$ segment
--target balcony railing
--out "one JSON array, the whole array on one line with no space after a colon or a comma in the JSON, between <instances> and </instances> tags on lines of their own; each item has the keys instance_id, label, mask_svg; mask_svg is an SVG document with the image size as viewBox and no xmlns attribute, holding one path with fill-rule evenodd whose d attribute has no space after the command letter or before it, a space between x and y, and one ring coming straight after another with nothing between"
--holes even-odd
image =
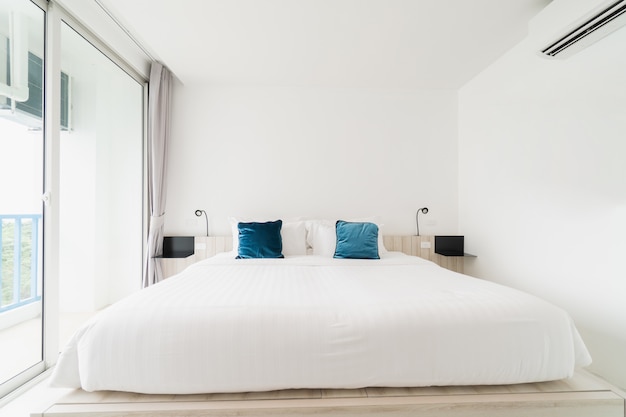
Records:
<instances>
[{"instance_id":1,"label":"balcony railing","mask_svg":"<svg viewBox=\"0 0 626 417\"><path fill-rule=\"evenodd\" d=\"M13 215L6 215L0 214L0 253L1 257L0 270L0 313L20 307L41 300L39 284L39 243L41 215L37 214Z\"/></svg>"}]
</instances>

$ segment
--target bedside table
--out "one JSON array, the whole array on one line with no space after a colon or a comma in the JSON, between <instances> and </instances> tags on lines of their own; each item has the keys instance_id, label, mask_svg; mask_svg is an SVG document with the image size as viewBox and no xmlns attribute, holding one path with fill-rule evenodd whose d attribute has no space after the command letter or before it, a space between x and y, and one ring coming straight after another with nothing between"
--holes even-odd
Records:
<instances>
[{"instance_id":1,"label":"bedside table","mask_svg":"<svg viewBox=\"0 0 626 417\"><path fill-rule=\"evenodd\" d=\"M383 237L384 244L387 250L402 252L406 254L423 258L434 262L440 266L460 273L464 273L464 260L467 258L475 258L476 256L464 253L462 250L453 254L447 254L437 253L437 243L441 245L440 236L424 235L417 236L411 235L407 236L387 235Z\"/></svg>"},{"instance_id":2,"label":"bedside table","mask_svg":"<svg viewBox=\"0 0 626 417\"><path fill-rule=\"evenodd\" d=\"M165 236L163 239L163 254L154 258L159 258L162 269L164 279L176 274L184 269L195 261L194 237L190 236Z\"/></svg>"}]
</instances>

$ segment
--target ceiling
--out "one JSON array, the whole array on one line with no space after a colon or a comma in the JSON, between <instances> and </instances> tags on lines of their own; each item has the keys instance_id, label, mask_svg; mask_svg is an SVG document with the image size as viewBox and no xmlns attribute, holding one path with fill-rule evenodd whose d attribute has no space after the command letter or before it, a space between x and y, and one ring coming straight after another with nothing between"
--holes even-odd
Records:
<instances>
[{"instance_id":1,"label":"ceiling","mask_svg":"<svg viewBox=\"0 0 626 417\"><path fill-rule=\"evenodd\" d=\"M548 4L549 0L177 0L99 0L153 56L170 68L183 83L248 84L337 87L422 89L459 88L527 35L528 21Z\"/></svg>"}]
</instances>

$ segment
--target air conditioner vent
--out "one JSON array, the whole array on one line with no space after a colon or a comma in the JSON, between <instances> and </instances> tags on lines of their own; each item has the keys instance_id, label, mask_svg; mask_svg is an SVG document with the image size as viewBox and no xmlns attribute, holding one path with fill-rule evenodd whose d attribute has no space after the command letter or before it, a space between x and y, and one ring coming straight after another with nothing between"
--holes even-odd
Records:
<instances>
[{"instance_id":1,"label":"air conditioner vent","mask_svg":"<svg viewBox=\"0 0 626 417\"><path fill-rule=\"evenodd\" d=\"M582 19L583 23L576 25L574 29L569 31L540 52L548 57L565 58L587 47L625 25L626 25L626 0L612 1L608 6L601 8L599 12L595 12L589 17Z\"/></svg>"}]
</instances>

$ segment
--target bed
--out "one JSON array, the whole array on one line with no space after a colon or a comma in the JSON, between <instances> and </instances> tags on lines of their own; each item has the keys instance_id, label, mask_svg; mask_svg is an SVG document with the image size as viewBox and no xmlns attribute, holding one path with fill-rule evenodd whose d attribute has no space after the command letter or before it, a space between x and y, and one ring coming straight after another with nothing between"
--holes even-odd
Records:
<instances>
[{"instance_id":1,"label":"bed","mask_svg":"<svg viewBox=\"0 0 626 417\"><path fill-rule=\"evenodd\" d=\"M178 274L112 305L80 329L63 351L52 376L53 385L95 391L107 390L151 394L186 394L242 392L293 389L350 389L368 387L412 387L511 384L558 380L572 376L576 368L588 365L592 360L568 313L530 294L444 269L430 261L396 252L387 252L379 245L379 259L337 259L328 256L328 247L321 251L286 250L285 258L236 259L240 249L197 262Z\"/></svg>"}]
</instances>

